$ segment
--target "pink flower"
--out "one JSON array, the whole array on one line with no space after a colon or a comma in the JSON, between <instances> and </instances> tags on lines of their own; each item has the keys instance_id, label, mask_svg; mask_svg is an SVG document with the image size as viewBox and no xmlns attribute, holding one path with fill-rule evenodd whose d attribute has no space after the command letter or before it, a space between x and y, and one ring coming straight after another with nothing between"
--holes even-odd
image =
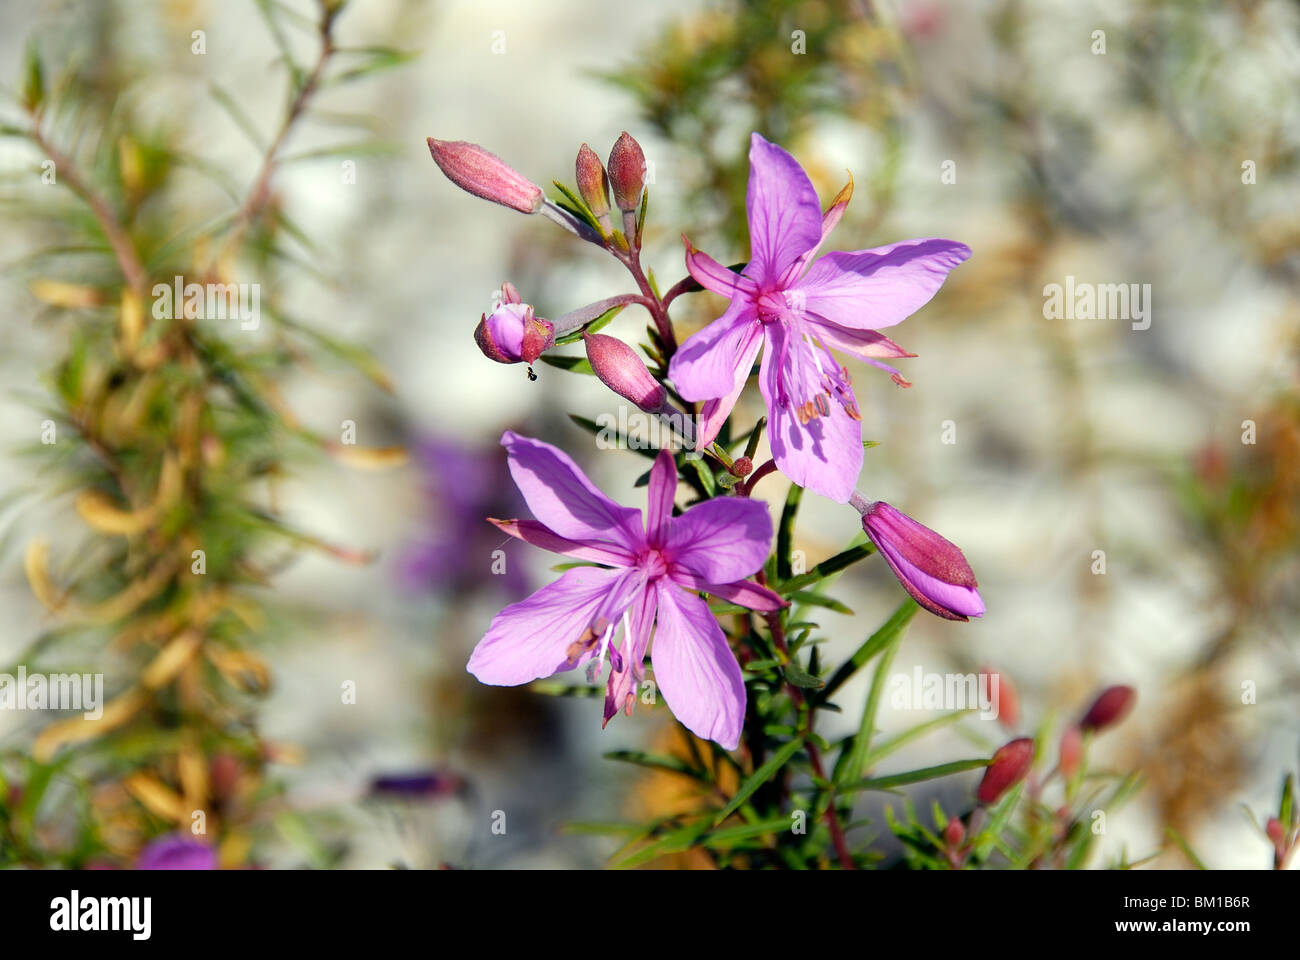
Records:
<instances>
[{"instance_id":1,"label":"pink flower","mask_svg":"<svg viewBox=\"0 0 1300 960\"><path fill-rule=\"evenodd\" d=\"M851 181L823 216L811 180L790 154L755 133L751 141L747 203L752 259L739 275L687 244L686 266L696 282L732 301L723 315L686 341L671 360L670 376L682 398L707 402L701 414L706 425L696 447L708 446L737 400L760 348L764 346L759 384L769 412L770 443L778 468L796 483L843 503L850 499L863 459L859 408L847 373L830 350L844 351L890 372L902 386L908 383L880 358L912 356L877 330L899 323L930 300L951 269L971 255L966 245L943 239L916 239L874 249L832 253L813 261L823 241L840 219L851 197Z\"/></svg>"},{"instance_id":2,"label":"pink flower","mask_svg":"<svg viewBox=\"0 0 1300 960\"><path fill-rule=\"evenodd\" d=\"M758 610L771 611L785 605L778 595L745 579L761 568L769 549L773 529L765 504L733 496L704 501L672 517L677 468L670 453L661 452L651 469L647 515L606 498L567 455L548 444L507 431L502 436L512 476L537 520L490 521L508 535L570 558L602 565L571 568L556 581L497 614L469 659L468 670L482 682L494 685L520 685L586 664L593 680L608 656L612 669L606 685L605 722L621 709L631 712L653 628L657 625L652 656L656 683L677 719L695 734L733 750L738 745L747 698L740 668L718 623L697 590Z\"/></svg>"}]
</instances>

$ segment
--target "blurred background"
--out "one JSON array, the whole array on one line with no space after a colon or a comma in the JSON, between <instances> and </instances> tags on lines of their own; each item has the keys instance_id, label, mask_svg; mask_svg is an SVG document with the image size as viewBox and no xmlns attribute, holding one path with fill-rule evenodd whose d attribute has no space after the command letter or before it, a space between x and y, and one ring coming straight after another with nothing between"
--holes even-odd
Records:
<instances>
[{"instance_id":1,"label":"blurred background","mask_svg":"<svg viewBox=\"0 0 1300 960\"><path fill-rule=\"evenodd\" d=\"M623 129L644 146L652 175L645 259L665 289L683 275L680 233L726 264L747 257L743 201L751 129L791 149L828 202L852 171L857 192L828 249L861 249L912 237L948 236L975 251L930 305L894 330L911 390L851 363L870 449L859 485L959 543L977 573L989 613L969 626L918 618L893 665L894 673L1001 670L1019 690L1024 727L1077 715L1106 683L1136 686L1137 710L1099 745L1103 765L1142 773L1143 790L1111 819L1092 865L1164 852L1158 866L1187 866L1171 827L1212 867L1268 867L1271 848L1242 808L1269 815L1283 775L1300 763L1300 7L1291 2L868 2L796 0L630 3L352 0L332 24L337 54L284 140L241 255L214 270L235 280L260 279L271 323L248 335L229 322L201 332L196 361L262 387L287 434L266 450L239 446L268 428L212 414L210 478L248 461L231 488L320 542L265 547L242 523L216 516L208 533L259 559L228 574L264 610L236 629L252 660L211 667L229 676L267 671L220 721L193 722L182 671L176 709L140 715L45 764L30 758L49 716L0 710L0 772L9 788L7 863L127 862L145 838L187 822L193 794L221 823L223 860L278 866L598 867L616 843L564 828L573 821L615 820L680 803L678 785L600 756L672 737L666 711L642 711L600 729L598 702L477 686L463 665L494 612L547 580L550 558L501 537L480 519L519 511L496 439L508 427L560 444L614 497L641 506L636 453L601 449L569 419L618 409L594 379L488 362L470 333L507 279L547 318L628 289L616 263L545 222L480 202L449 185L428 156L425 137L480 142L536 182L570 181L580 143L604 156ZM90 207L41 177L43 152L29 134L34 71L43 129L130 227L154 274L206 259L262 172L265 155L319 52L314 2L7 2L0 11L0 77L5 82L0 350L0 663L102 671L112 697L158 652L128 644L132 615L69 635L66 615L33 591L32 542L48 542L49 580L99 601L128 584L149 545L114 554L93 546L80 491L105 479L92 450L39 444L43 421L115 401L114 326L131 314ZM834 662L855 650L902 596L882 563L849 571L835 592L854 613L822 612ZM1052 316L1044 287L1074 283L1149 285L1150 321ZM859 531L849 508L807 496L797 537L810 565L841 550ZM673 308L683 334L717 316L722 301L700 293ZM969 748L946 732L910 750L908 764L939 763ZM150 371L153 402L168 408L166 370L190 355L168 348ZM605 331L635 342L647 318L629 309ZM68 388L69 372L104 362L100 387ZM146 434L171 422L163 411L122 448L165 450ZM842 692L846 733L866 688L861 677ZM925 715L884 707L883 729L910 727ZM969 792L969 778L955 778L917 800ZM745 430L763 409L748 392L736 412ZM780 510L785 482L774 476L758 488ZM338 448L348 420L364 453Z\"/></svg>"}]
</instances>

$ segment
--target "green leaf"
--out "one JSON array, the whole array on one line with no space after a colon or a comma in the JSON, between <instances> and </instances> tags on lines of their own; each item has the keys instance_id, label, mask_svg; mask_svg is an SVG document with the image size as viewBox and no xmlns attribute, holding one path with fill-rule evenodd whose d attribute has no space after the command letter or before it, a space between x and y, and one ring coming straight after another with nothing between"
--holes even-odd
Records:
<instances>
[{"instance_id":1,"label":"green leaf","mask_svg":"<svg viewBox=\"0 0 1300 960\"><path fill-rule=\"evenodd\" d=\"M558 201L558 205L565 208L582 220L598 234L603 235L603 231L599 223L586 204L580 197L561 182L553 180L553 185L562 193L564 201Z\"/></svg>"},{"instance_id":2,"label":"green leaf","mask_svg":"<svg viewBox=\"0 0 1300 960\"><path fill-rule=\"evenodd\" d=\"M800 590L846 568L854 563L871 555L876 551L874 545L868 542L850 548L820 563L807 573L781 583L777 592L787 594Z\"/></svg>"},{"instance_id":3,"label":"green leaf","mask_svg":"<svg viewBox=\"0 0 1300 960\"><path fill-rule=\"evenodd\" d=\"M876 713L883 691L886 674L901 643L902 627L890 628L893 621L900 616L898 611L877 633L885 633L885 638L878 644L881 652L874 674L858 732L851 742L841 753L834 775L835 783L840 784L856 780L867 769L865 762L874 730Z\"/></svg>"},{"instance_id":4,"label":"green leaf","mask_svg":"<svg viewBox=\"0 0 1300 960\"><path fill-rule=\"evenodd\" d=\"M837 669L826 685L820 696L824 700L833 695L850 677L890 643L902 632L920 607L908 596L881 627L875 631L853 655Z\"/></svg>"},{"instance_id":5,"label":"green leaf","mask_svg":"<svg viewBox=\"0 0 1300 960\"><path fill-rule=\"evenodd\" d=\"M720 824L745 802L755 791L774 776L795 754L803 745L803 740L792 740L784 745L748 778L744 782L733 797L713 821L715 825Z\"/></svg>"},{"instance_id":6,"label":"green leaf","mask_svg":"<svg viewBox=\"0 0 1300 960\"><path fill-rule=\"evenodd\" d=\"M799 591L789 596L791 600L803 605L820 607L851 616L854 611L841 602L825 595L809 591Z\"/></svg>"},{"instance_id":7,"label":"green leaf","mask_svg":"<svg viewBox=\"0 0 1300 960\"><path fill-rule=\"evenodd\" d=\"M807 689L813 689L822 687L824 682L819 678L803 670L797 662L792 661L784 666L783 671L786 680L796 686Z\"/></svg>"},{"instance_id":8,"label":"green leaf","mask_svg":"<svg viewBox=\"0 0 1300 960\"><path fill-rule=\"evenodd\" d=\"M603 313L588 323L555 340L555 346L571 344L580 341L584 334L597 332L608 324L623 310L626 305L619 305Z\"/></svg>"},{"instance_id":9,"label":"green leaf","mask_svg":"<svg viewBox=\"0 0 1300 960\"><path fill-rule=\"evenodd\" d=\"M607 759L678 774L700 781L709 781L708 775L703 771L694 768L679 758L670 755L628 750L606 752L603 756Z\"/></svg>"},{"instance_id":10,"label":"green leaf","mask_svg":"<svg viewBox=\"0 0 1300 960\"><path fill-rule=\"evenodd\" d=\"M35 112L41 107L45 98L45 83L43 66L37 50L35 44L29 44L25 54L23 87L22 92L22 101L25 108L30 111Z\"/></svg>"},{"instance_id":11,"label":"green leaf","mask_svg":"<svg viewBox=\"0 0 1300 960\"><path fill-rule=\"evenodd\" d=\"M955 722L967 715L971 711L958 711L929 720L917 725L884 741L866 754L863 760L864 768L869 769L875 764L899 748L927 733Z\"/></svg>"},{"instance_id":12,"label":"green leaf","mask_svg":"<svg viewBox=\"0 0 1300 960\"><path fill-rule=\"evenodd\" d=\"M1195 868L1204 872L1208 868L1200 858L1193 850L1185 839L1177 830L1172 827L1166 827L1166 835L1175 842Z\"/></svg>"},{"instance_id":13,"label":"green leaf","mask_svg":"<svg viewBox=\"0 0 1300 960\"><path fill-rule=\"evenodd\" d=\"M791 578L791 554L793 538L793 528L801 500L803 489L796 484L792 484L787 495L778 527L776 548L778 577L784 582ZM757 437L757 426L753 435Z\"/></svg>"},{"instance_id":14,"label":"green leaf","mask_svg":"<svg viewBox=\"0 0 1300 960\"><path fill-rule=\"evenodd\" d=\"M889 790L896 787L939 778L981 767L986 767L990 761L986 758L971 758L880 777L859 780L843 788L848 791L869 790Z\"/></svg>"},{"instance_id":15,"label":"green leaf","mask_svg":"<svg viewBox=\"0 0 1300 960\"><path fill-rule=\"evenodd\" d=\"M594 372L585 356L580 357L544 354L539 357L540 361L554 367L574 373L594 375Z\"/></svg>"}]
</instances>

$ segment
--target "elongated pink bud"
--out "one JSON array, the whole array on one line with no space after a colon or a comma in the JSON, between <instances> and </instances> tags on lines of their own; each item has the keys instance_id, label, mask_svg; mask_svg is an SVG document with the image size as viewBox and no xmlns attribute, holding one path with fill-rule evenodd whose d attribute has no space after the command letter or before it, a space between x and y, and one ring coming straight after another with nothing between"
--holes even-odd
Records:
<instances>
[{"instance_id":1,"label":"elongated pink bud","mask_svg":"<svg viewBox=\"0 0 1300 960\"><path fill-rule=\"evenodd\" d=\"M944 832L944 838L947 845L950 849L956 849L960 847L965 837L965 829L960 819L954 818L948 822Z\"/></svg>"},{"instance_id":2,"label":"elongated pink bud","mask_svg":"<svg viewBox=\"0 0 1300 960\"><path fill-rule=\"evenodd\" d=\"M464 141L442 141L427 137L427 142L433 158L447 178L462 189L476 196L511 208L526 214L536 213L543 205L545 197L542 190L494 155L476 144Z\"/></svg>"},{"instance_id":3,"label":"elongated pink bud","mask_svg":"<svg viewBox=\"0 0 1300 960\"><path fill-rule=\"evenodd\" d=\"M608 175L613 191L615 203L621 211L628 212L638 210L645 183L647 166L642 148L627 132L623 132L614 145L609 156Z\"/></svg>"},{"instance_id":4,"label":"elongated pink bud","mask_svg":"<svg viewBox=\"0 0 1300 960\"><path fill-rule=\"evenodd\" d=\"M599 379L612 390L648 412L656 412L662 408L666 399L666 392L663 386L656 382L644 363L632 348L617 338L600 334L584 334L587 356L593 370Z\"/></svg>"},{"instance_id":5,"label":"elongated pink bud","mask_svg":"<svg viewBox=\"0 0 1300 960\"><path fill-rule=\"evenodd\" d=\"M1136 691L1132 686L1116 685L1106 689L1098 696L1080 722L1079 726L1086 731L1099 731L1115 725L1122 721L1132 709L1136 701Z\"/></svg>"},{"instance_id":6,"label":"elongated pink bud","mask_svg":"<svg viewBox=\"0 0 1300 960\"><path fill-rule=\"evenodd\" d=\"M964 621L983 614L985 609L974 574L960 549L937 533L912 519L882 500L865 508L862 521L864 531L878 549L905 590L926 610L945 619Z\"/></svg>"},{"instance_id":7,"label":"elongated pink bud","mask_svg":"<svg viewBox=\"0 0 1300 960\"><path fill-rule=\"evenodd\" d=\"M982 805L993 805L1010 789L1026 777L1032 765L1034 752L1033 739L1025 737L1011 741L996 751L989 764L977 791L977 798Z\"/></svg>"},{"instance_id":8,"label":"elongated pink bud","mask_svg":"<svg viewBox=\"0 0 1300 960\"><path fill-rule=\"evenodd\" d=\"M499 363L534 363L540 354L554 344L554 331L551 322L534 316L532 307L524 303L504 302L489 315L484 315L474 332L475 341L486 356Z\"/></svg>"},{"instance_id":9,"label":"elongated pink bud","mask_svg":"<svg viewBox=\"0 0 1300 960\"><path fill-rule=\"evenodd\" d=\"M599 157L585 142L579 150L575 165L576 181L580 195L592 213L599 218L609 213L610 209L609 182L605 169Z\"/></svg>"},{"instance_id":10,"label":"elongated pink bud","mask_svg":"<svg viewBox=\"0 0 1300 960\"><path fill-rule=\"evenodd\" d=\"M1064 732L1060 743L1058 764L1062 773L1067 779L1073 777L1081 767L1083 755L1082 735L1078 726L1070 726Z\"/></svg>"}]
</instances>

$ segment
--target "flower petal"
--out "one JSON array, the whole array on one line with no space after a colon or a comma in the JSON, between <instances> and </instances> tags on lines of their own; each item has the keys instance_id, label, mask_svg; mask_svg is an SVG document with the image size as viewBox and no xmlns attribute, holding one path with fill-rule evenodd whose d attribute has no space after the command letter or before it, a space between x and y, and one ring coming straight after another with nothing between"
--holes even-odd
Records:
<instances>
[{"instance_id":1,"label":"flower petal","mask_svg":"<svg viewBox=\"0 0 1300 960\"><path fill-rule=\"evenodd\" d=\"M737 748L745 714L746 694L740 667L717 622L702 599L684 591L666 578L656 582L658 597L658 618L652 655L656 683L677 720L700 738L712 740L729 750Z\"/></svg>"},{"instance_id":2,"label":"flower petal","mask_svg":"<svg viewBox=\"0 0 1300 960\"><path fill-rule=\"evenodd\" d=\"M896 369L878 358L917 357L884 335L871 329L852 330L817 318L809 318L808 325L812 333L828 347L848 353L891 374L892 379L900 386L907 387L912 385Z\"/></svg>"},{"instance_id":3,"label":"flower petal","mask_svg":"<svg viewBox=\"0 0 1300 960\"><path fill-rule=\"evenodd\" d=\"M688 238L683 236L683 241L686 246L685 262L688 272L705 289L731 299L744 294L753 295L757 290L757 286L753 280L722 265L708 255L695 248Z\"/></svg>"},{"instance_id":4,"label":"flower petal","mask_svg":"<svg viewBox=\"0 0 1300 960\"><path fill-rule=\"evenodd\" d=\"M802 292L806 313L851 329L878 329L899 323L929 301L940 287L951 270L970 256L971 250L963 244L943 239L916 239L864 251L830 253L817 260L796 286Z\"/></svg>"},{"instance_id":5,"label":"flower petal","mask_svg":"<svg viewBox=\"0 0 1300 960\"><path fill-rule=\"evenodd\" d=\"M780 325L772 324L769 328L768 347L764 353L759 381L769 412L768 440L778 469L793 482L838 502L847 502L853 491L864 460L860 421L850 417L838 402L828 403L829 413L802 424L788 398L783 398L778 381L780 374L777 357L781 355L781 342L788 334Z\"/></svg>"},{"instance_id":6,"label":"flower petal","mask_svg":"<svg viewBox=\"0 0 1300 960\"><path fill-rule=\"evenodd\" d=\"M640 510L618 505L600 492L581 470L566 454L549 444L507 431L502 435L501 444L507 448L509 468L516 484L537 520L566 539L606 541L636 550L643 544Z\"/></svg>"},{"instance_id":7,"label":"flower petal","mask_svg":"<svg viewBox=\"0 0 1300 960\"><path fill-rule=\"evenodd\" d=\"M682 566L674 565L669 568L669 577L683 586L709 594L756 611L769 612L788 606L787 602L778 594L766 587L748 580L743 580L725 584L710 583Z\"/></svg>"},{"instance_id":8,"label":"flower petal","mask_svg":"<svg viewBox=\"0 0 1300 960\"><path fill-rule=\"evenodd\" d=\"M657 456L651 470L648 485L648 506L646 516L646 530L647 540L652 544L661 544L666 536L672 516L674 498L677 486L677 472L675 460L670 452L663 450Z\"/></svg>"},{"instance_id":9,"label":"flower petal","mask_svg":"<svg viewBox=\"0 0 1300 960\"><path fill-rule=\"evenodd\" d=\"M622 547L593 541L576 541L560 537L539 522L526 520L498 520L489 518L488 522L507 535L551 552L578 559L614 566L631 566L635 560L634 554Z\"/></svg>"},{"instance_id":10,"label":"flower petal","mask_svg":"<svg viewBox=\"0 0 1300 960\"><path fill-rule=\"evenodd\" d=\"M506 607L493 618L488 630L472 652L466 669L483 683L510 687L579 667L595 654L601 636L592 637L592 627L604 622L615 625L645 583L643 574L634 570L605 570L592 567L578 567L565 572L558 580L542 588L524 600Z\"/></svg>"},{"instance_id":11,"label":"flower petal","mask_svg":"<svg viewBox=\"0 0 1300 960\"><path fill-rule=\"evenodd\" d=\"M665 558L711 583L722 584L744 579L761 568L769 552L772 535L772 525L766 502L738 497L727 497L708 500L693 506L672 520L665 546Z\"/></svg>"},{"instance_id":12,"label":"flower petal","mask_svg":"<svg viewBox=\"0 0 1300 960\"><path fill-rule=\"evenodd\" d=\"M732 300L728 308L721 316L687 339L674 354L670 363L669 375L680 395L688 401L709 400L726 396L734 391L736 380L743 370L746 376L761 339L762 328L752 301L739 297Z\"/></svg>"},{"instance_id":13,"label":"flower petal","mask_svg":"<svg viewBox=\"0 0 1300 960\"><path fill-rule=\"evenodd\" d=\"M788 152L755 133L751 136L750 175L747 192L747 207L752 257L745 274L762 286L768 281L775 281L806 252L814 248L820 242L822 217L816 191L804 170Z\"/></svg>"}]
</instances>

